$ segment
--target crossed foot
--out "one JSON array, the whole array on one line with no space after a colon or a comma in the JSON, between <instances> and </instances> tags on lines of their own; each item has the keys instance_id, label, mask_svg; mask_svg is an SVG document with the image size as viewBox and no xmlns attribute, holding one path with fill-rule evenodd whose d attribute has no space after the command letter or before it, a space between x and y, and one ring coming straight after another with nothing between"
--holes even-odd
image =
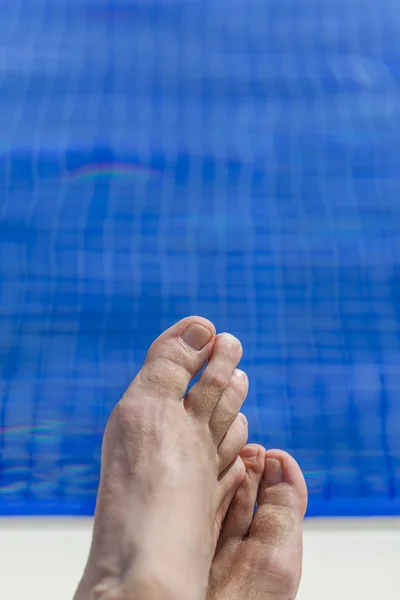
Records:
<instances>
[{"instance_id":1,"label":"crossed foot","mask_svg":"<svg viewBox=\"0 0 400 600\"><path fill-rule=\"evenodd\" d=\"M112 413L104 436L101 477L95 516L92 544L87 565L74 600L228 600L291 600L296 596L301 570L301 525L306 503L306 489L300 469L290 456L280 451L267 451L256 445L243 446L247 440L247 422L240 409L249 389L246 375L236 368L242 356L240 341L228 334L216 335L214 325L199 317L191 317L181 321L162 334L151 346L144 365ZM187 393L188 385L206 364L200 378ZM254 517L255 503L259 509Z\"/></svg>"}]
</instances>

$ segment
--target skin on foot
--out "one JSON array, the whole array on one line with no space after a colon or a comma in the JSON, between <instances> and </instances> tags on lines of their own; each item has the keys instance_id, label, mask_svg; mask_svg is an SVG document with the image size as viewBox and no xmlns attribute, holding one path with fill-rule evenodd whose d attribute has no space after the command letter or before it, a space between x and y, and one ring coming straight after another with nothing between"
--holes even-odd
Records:
<instances>
[{"instance_id":1,"label":"skin on foot","mask_svg":"<svg viewBox=\"0 0 400 600\"><path fill-rule=\"evenodd\" d=\"M288 453L278 450L265 451L263 447L251 444L245 447L240 454L246 466L246 476L236 492L227 513L212 566L207 600L242 600L246 598L253 600L294 600L297 594L301 576L302 562L302 523L307 503L307 490L303 475L296 461ZM254 505L257 504L257 511L254 515Z\"/></svg>"},{"instance_id":2,"label":"skin on foot","mask_svg":"<svg viewBox=\"0 0 400 600\"><path fill-rule=\"evenodd\" d=\"M102 599L169 600L197 600L205 598L210 566L221 521L220 505L228 504L245 474L244 463L237 455L247 441L247 421L239 412L248 390L248 380L244 373L236 369L242 355L241 343L229 334L216 335L213 324L200 317L190 317L181 321L162 334L151 346L144 365L110 416L103 442L101 477L97 501L91 550L84 574L74 600ZM188 384L208 362L199 379L187 394Z\"/></svg>"}]
</instances>

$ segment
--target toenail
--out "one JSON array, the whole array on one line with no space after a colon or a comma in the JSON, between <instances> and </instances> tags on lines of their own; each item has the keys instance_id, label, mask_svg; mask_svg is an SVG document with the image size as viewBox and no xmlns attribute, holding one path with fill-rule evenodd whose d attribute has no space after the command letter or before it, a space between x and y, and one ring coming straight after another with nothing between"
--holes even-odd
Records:
<instances>
[{"instance_id":1,"label":"toenail","mask_svg":"<svg viewBox=\"0 0 400 600\"><path fill-rule=\"evenodd\" d=\"M197 351L199 351L203 349L212 337L212 333L207 329L201 325L196 323L191 323L186 329L182 335L181 338L184 343L191 348Z\"/></svg>"},{"instance_id":2,"label":"toenail","mask_svg":"<svg viewBox=\"0 0 400 600\"><path fill-rule=\"evenodd\" d=\"M256 446L245 446L240 453L241 458L246 459L254 459L258 457L259 453L259 448Z\"/></svg>"},{"instance_id":3,"label":"toenail","mask_svg":"<svg viewBox=\"0 0 400 600\"><path fill-rule=\"evenodd\" d=\"M239 369L235 369L234 374L236 376L242 379L246 379L246 377L247 377L245 372Z\"/></svg>"},{"instance_id":4,"label":"toenail","mask_svg":"<svg viewBox=\"0 0 400 600\"><path fill-rule=\"evenodd\" d=\"M243 424L247 425L248 423L247 417L242 413L240 413L239 412L238 417Z\"/></svg>"},{"instance_id":5,"label":"toenail","mask_svg":"<svg viewBox=\"0 0 400 600\"><path fill-rule=\"evenodd\" d=\"M264 480L267 485L274 485L282 482L283 478L283 474L282 465L280 461L276 459L272 458L267 458L265 462Z\"/></svg>"}]
</instances>

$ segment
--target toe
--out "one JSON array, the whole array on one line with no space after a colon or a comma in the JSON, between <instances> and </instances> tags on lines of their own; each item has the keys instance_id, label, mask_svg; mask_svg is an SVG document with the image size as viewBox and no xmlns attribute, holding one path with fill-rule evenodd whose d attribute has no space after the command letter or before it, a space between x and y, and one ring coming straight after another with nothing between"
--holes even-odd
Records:
<instances>
[{"instance_id":1,"label":"toe","mask_svg":"<svg viewBox=\"0 0 400 600\"><path fill-rule=\"evenodd\" d=\"M182 320L167 330L154 341L148 352L145 363L132 384L141 388L147 396L162 397L173 397L179 400L182 399L192 378L201 370L209 356L215 340L215 328L211 322L203 318L194 316Z\"/></svg>"},{"instance_id":2,"label":"toe","mask_svg":"<svg viewBox=\"0 0 400 600\"><path fill-rule=\"evenodd\" d=\"M246 471L245 476L232 499L228 510L220 539L218 545L219 549L232 539L242 539L247 535L252 522L259 485L263 474L264 466L265 449L261 446L254 444L248 444L241 450L240 457L244 464Z\"/></svg>"},{"instance_id":3,"label":"toe","mask_svg":"<svg viewBox=\"0 0 400 600\"><path fill-rule=\"evenodd\" d=\"M260 577L267 582L271 597L282 598L295 598L301 577L302 557L302 523L307 503L307 491L305 482L300 468L294 459L285 452L277 450L266 451L264 471L257 495L257 511L249 530L248 544L258 540L258 553L260 565Z\"/></svg>"},{"instance_id":4,"label":"toe","mask_svg":"<svg viewBox=\"0 0 400 600\"><path fill-rule=\"evenodd\" d=\"M228 430L225 436L218 447L219 467L220 474L234 459L239 453L247 442L248 436L248 423L247 419L243 413L239 413L235 420Z\"/></svg>"},{"instance_id":5,"label":"toe","mask_svg":"<svg viewBox=\"0 0 400 600\"><path fill-rule=\"evenodd\" d=\"M210 428L214 441L219 444L228 431L230 427L235 420L247 396L249 387L247 375L241 370L235 369L228 386L222 394L218 402L210 419Z\"/></svg>"},{"instance_id":6,"label":"toe","mask_svg":"<svg viewBox=\"0 0 400 600\"><path fill-rule=\"evenodd\" d=\"M287 525L293 527L302 521L307 507L307 490L303 474L295 459L286 452L279 450L267 450L265 457L265 463L263 477L259 489L257 499L258 511L252 527L252 534L264 537L263 530L264 525L268 527L268 538L271 539L270 527L276 527L276 531L273 537L277 542L280 535L285 533L279 526L283 519L287 519Z\"/></svg>"},{"instance_id":7,"label":"toe","mask_svg":"<svg viewBox=\"0 0 400 600\"><path fill-rule=\"evenodd\" d=\"M220 505L216 515L214 535L215 546L219 537L223 521L227 513L228 509L235 494L242 482L245 476L245 466L241 457L236 457L219 478Z\"/></svg>"},{"instance_id":8,"label":"toe","mask_svg":"<svg viewBox=\"0 0 400 600\"><path fill-rule=\"evenodd\" d=\"M199 419L209 421L214 412L216 406L230 384L232 376L239 361L242 355L242 348L240 342L232 335L226 333L217 335L214 343L209 361L199 379L189 392L185 402L186 408ZM240 405L232 419L226 422L220 440L215 440L218 444L225 434L239 412Z\"/></svg>"}]
</instances>

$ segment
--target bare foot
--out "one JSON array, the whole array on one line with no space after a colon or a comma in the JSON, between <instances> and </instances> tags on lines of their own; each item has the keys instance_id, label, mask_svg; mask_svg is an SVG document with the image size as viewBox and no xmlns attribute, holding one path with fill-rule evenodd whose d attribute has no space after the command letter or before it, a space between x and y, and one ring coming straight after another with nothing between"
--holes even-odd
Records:
<instances>
[{"instance_id":1,"label":"bare foot","mask_svg":"<svg viewBox=\"0 0 400 600\"><path fill-rule=\"evenodd\" d=\"M288 454L279 450L266 450L260 446L251 444L245 447L241 453L246 467L246 476L237 490L227 513L211 570L209 590L207 600L242 600L246 598L253 600L295 600L301 576L302 562L302 524L307 502L307 491L303 475L296 461ZM254 506L256 502L258 509L254 516Z\"/></svg>"},{"instance_id":2,"label":"bare foot","mask_svg":"<svg viewBox=\"0 0 400 600\"><path fill-rule=\"evenodd\" d=\"M247 440L247 420L238 412L247 394L248 382L244 373L235 369L243 354L240 342L229 334L215 335L214 325L200 317L190 317L181 321L162 334L151 346L144 365L114 410L108 422L103 442L101 478L97 502L91 551L85 572L74 600L132 600L196 600L205 599L210 566L221 519L218 508L224 500L229 502L245 474L243 462L235 458ZM209 360L200 378L184 398L188 384Z\"/></svg>"}]
</instances>

